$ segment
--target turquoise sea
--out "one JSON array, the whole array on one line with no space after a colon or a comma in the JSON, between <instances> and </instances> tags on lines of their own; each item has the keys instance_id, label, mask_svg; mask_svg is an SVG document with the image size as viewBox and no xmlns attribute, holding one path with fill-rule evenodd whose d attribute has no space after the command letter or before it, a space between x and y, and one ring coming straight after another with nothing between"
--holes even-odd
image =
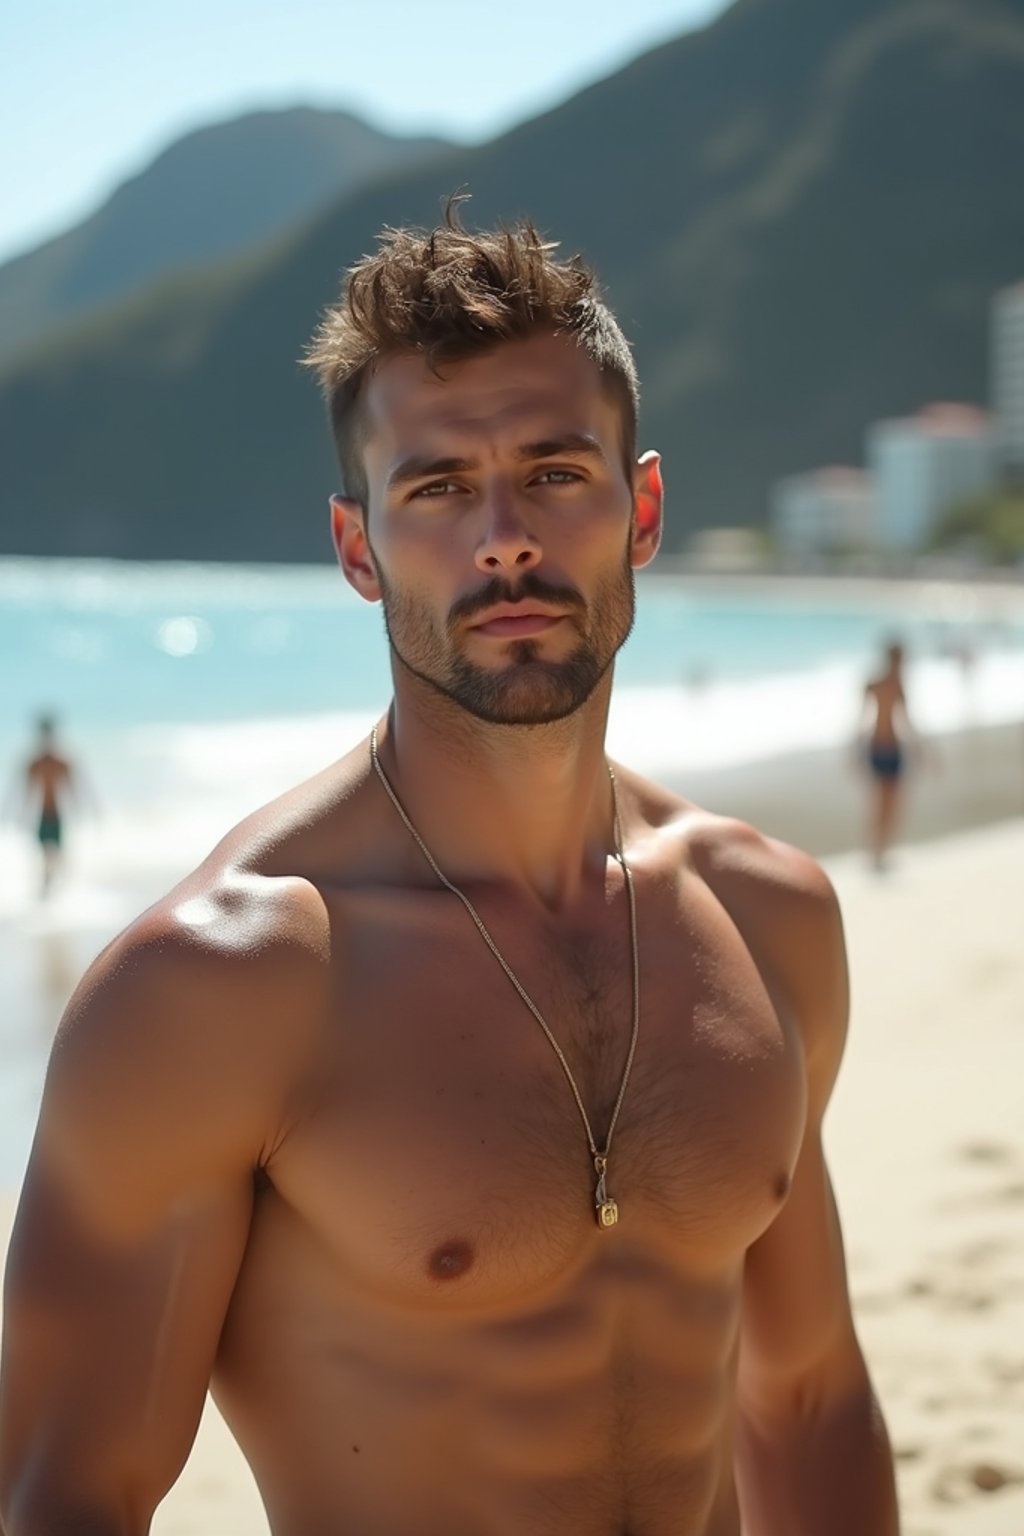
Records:
<instances>
[{"instance_id":1,"label":"turquoise sea","mask_svg":"<svg viewBox=\"0 0 1024 1536\"><path fill-rule=\"evenodd\" d=\"M15 774L29 746L31 721L42 710L56 713L67 747L81 764L104 812L100 865L115 864L122 877L167 869L203 852L240 816L343 753L387 704L391 680L380 612L354 595L337 569L0 559L0 773ZM864 678L887 637L899 634L909 650L909 686L917 723L925 731L955 729L967 722L1024 719L1024 589L788 580L731 581L641 576L636 629L618 662L609 737L610 752L642 770L678 780L690 769L713 769L848 740L854 733ZM26 892L12 845L0 871L0 917L25 910Z\"/></svg>"},{"instance_id":2,"label":"turquoise sea","mask_svg":"<svg viewBox=\"0 0 1024 1536\"><path fill-rule=\"evenodd\" d=\"M56 709L77 732L100 733L156 723L202 723L378 709L388 692L389 676L379 610L360 601L333 567L269 567L0 559L0 748L40 706ZM889 634L900 634L917 660L947 654L966 638L976 650L1019 649L1024 642L1024 594L1000 613L979 588L937 584L921 587L910 605L905 586L813 582L748 583L641 576L637 627L617 666L619 688L676 688L687 683L750 681L778 675L808 674L851 660L862 670Z\"/></svg>"}]
</instances>

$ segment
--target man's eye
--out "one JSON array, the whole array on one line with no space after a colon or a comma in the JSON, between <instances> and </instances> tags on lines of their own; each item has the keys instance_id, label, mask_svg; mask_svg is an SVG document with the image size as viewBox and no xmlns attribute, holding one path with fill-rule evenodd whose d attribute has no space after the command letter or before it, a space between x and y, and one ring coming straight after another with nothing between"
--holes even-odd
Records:
<instances>
[{"instance_id":1,"label":"man's eye","mask_svg":"<svg viewBox=\"0 0 1024 1536\"><path fill-rule=\"evenodd\" d=\"M563 469L551 469L541 472L536 478L539 483L560 484L572 484L581 481L583 477L576 472Z\"/></svg>"},{"instance_id":2,"label":"man's eye","mask_svg":"<svg viewBox=\"0 0 1024 1536\"><path fill-rule=\"evenodd\" d=\"M414 498L434 498L456 492L458 488L453 481L438 481L419 488L414 494Z\"/></svg>"}]
</instances>

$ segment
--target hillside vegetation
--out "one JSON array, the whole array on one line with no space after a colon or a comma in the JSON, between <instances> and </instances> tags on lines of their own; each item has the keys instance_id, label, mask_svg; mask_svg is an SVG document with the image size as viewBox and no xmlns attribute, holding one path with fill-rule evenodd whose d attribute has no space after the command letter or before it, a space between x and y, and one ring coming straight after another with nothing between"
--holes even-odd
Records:
<instances>
[{"instance_id":1,"label":"hillside vegetation","mask_svg":"<svg viewBox=\"0 0 1024 1536\"><path fill-rule=\"evenodd\" d=\"M593 260L636 348L644 390L641 442L665 453L670 547L681 545L693 527L763 521L770 481L786 472L859 458L868 420L905 414L930 398L984 400L989 296L1024 270L1024 0L843 0L739 0L711 26L654 50L614 76L485 146L456 150L353 192L289 238L234 263L181 276L38 350L0 377L0 455L5 465L0 547L8 551L298 560L330 557L325 500L338 480L320 403L297 359L322 307L336 296L340 272L367 250L385 223L435 223L443 195L460 186L472 190L471 222L530 213L547 232Z\"/></svg>"},{"instance_id":2,"label":"hillside vegetation","mask_svg":"<svg viewBox=\"0 0 1024 1536\"><path fill-rule=\"evenodd\" d=\"M310 218L325 205L396 169L421 164L445 145L440 140L395 138L344 112L301 108L253 113L187 134L121 187L87 220L43 245L0 266L0 360L13 357L71 320L134 294L160 278L244 252Z\"/></svg>"}]
</instances>

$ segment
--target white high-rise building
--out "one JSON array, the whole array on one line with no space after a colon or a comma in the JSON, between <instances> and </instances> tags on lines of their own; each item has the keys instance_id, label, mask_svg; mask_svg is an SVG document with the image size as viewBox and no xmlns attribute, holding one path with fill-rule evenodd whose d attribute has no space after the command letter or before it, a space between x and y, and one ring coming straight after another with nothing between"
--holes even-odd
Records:
<instances>
[{"instance_id":1,"label":"white high-rise building","mask_svg":"<svg viewBox=\"0 0 1024 1536\"><path fill-rule=\"evenodd\" d=\"M921 548L946 512L957 503L988 490L995 476L996 452L989 414L968 404L936 404L925 407L913 417L875 422L867 432L867 461L875 481L878 511L876 542L881 549L912 552Z\"/></svg>"},{"instance_id":2,"label":"white high-rise building","mask_svg":"<svg viewBox=\"0 0 1024 1536\"><path fill-rule=\"evenodd\" d=\"M775 484L771 493L771 523L780 551L789 558L801 560L822 555L846 554L871 548L875 540L876 505L872 477L863 470L846 466L828 466L784 478Z\"/></svg>"},{"instance_id":3,"label":"white high-rise building","mask_svg":"<svg viewBox=\"0 0 1024 1536\"><path fill-rule=\"evenodd\" d=\"M995 443L1000 469L1014 478L1024 476L1024 281L995 293L991 313L991 391Z\"/></svg>"}]
</instances>

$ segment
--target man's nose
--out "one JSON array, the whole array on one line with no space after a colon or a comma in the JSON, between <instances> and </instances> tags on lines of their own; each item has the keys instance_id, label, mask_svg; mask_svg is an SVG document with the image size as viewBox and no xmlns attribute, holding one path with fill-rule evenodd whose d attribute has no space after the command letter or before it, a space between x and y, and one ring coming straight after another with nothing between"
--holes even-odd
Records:
<instances>
[{"instance_id":1,"label":"man's nose","mask_svg":"<svg viewBox=\"0 0 1024 1536\"><path fill-rule=\"evenodd\" d=\"M476 550L476 562L478 569L493 575L501 571L520 571L531 569L540 563L542 550L540 541L528 516L528 509L523 507L513 492L507 488L495 488L487 498L484 528Z\"/></svg>"}]
</instances>

